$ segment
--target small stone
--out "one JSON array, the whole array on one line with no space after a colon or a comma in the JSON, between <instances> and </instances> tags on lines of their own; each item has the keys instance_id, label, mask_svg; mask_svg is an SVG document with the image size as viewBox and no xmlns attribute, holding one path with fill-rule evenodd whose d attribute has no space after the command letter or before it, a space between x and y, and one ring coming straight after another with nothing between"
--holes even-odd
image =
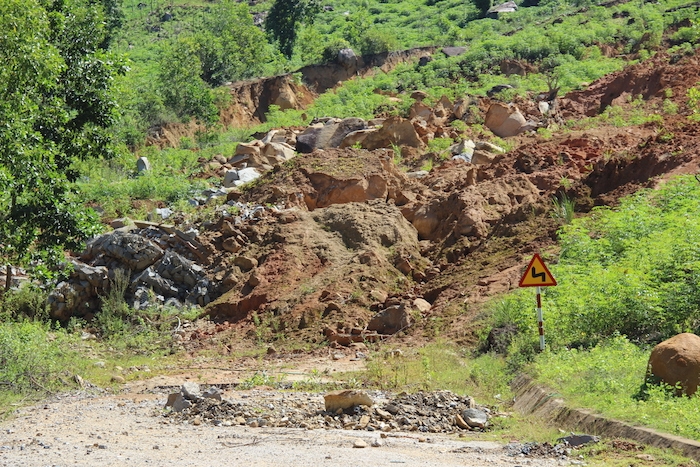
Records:
<instances>
[{"instance_id":1,"label":"small stone","mask_svg":"<svg viewBox=\"0 0 700 467\"><path fill-rule=\"evenodd\" d=\"M356 439L353 444L353 447L356 448L365 448L367 447L367 443L364 440L360 439Z\"/></svg>"},{"instance_id":2,"label":"small stone","mask_svg":"<svg viewBox=\"0 0 700 467\"><path fill-rule=\"evenodd\" d=\"M220 401L222 400L222 392L219 388L212 386L205 390L202 394L202 398L214 399Z\"/></svg>"},{"instance_id":3,"label":"small stone","mask_svg":"<svg viewBox=\"0 0 700 467\"><path fill-rule=\"evenodd\" d=\"M361 429L365 429L368 425L370 421L370 417L367 415L362 415L357 425L357 427Z\"/></svg>"},{"instance_id":4,"label":"small stone","mask_svg":"<svg viewBox=\"0 0 700 467\"><path fill-rule=\"evenodd\" d=\"M198 416L193 419L193 425L197 426L201 425L202 422L200 417Z\"/></svg>"},{"instance_id":5,"label":"small stone","mask_svg":"<svg viewBox=\"0 0 700 467\"><path fill-rule=\"evenodd\" d=\"M460 414L456 414L455 417L455 423L458 427L466 430L470 429L470 427L465 421Z\"/></svg>"},{"instance_id":6,"label":"small stone","mask_svg":"<svg viewBox=\"0 0 700 467\"><path fill-rule=\"evenodd\" d=\"M375 407L375 413L381 418L385 420L391 420L393 417L391 413L382 409L377 407L376 409Z\"/></svg>"},{"instance_id":7,"label":"small stone","mask_svg":"<svg viewBox=\"0 0 700 467\"><path fill-rule=\"evenodd\" d=\"M380 447L384 444L383 443L380 439L376 438L372 440L371 445L373 447Z\"/></svg>"}]
</instances>

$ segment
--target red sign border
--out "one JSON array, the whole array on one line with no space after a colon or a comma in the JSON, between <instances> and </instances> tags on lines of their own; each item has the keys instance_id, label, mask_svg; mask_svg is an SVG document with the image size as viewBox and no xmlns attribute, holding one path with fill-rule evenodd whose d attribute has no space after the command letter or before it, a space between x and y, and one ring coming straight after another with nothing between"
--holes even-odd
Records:
<instances>
[{"instance_id":1,"label":"red sign border","mask_svg":"<svg viewBox=\"0 0 700 467\"><path fill-rule=\"evenodd\" d=\"M519 282L519 287L536 287L557 286L557 281L551 273L538 253L535 253L533 257L529 263L524 273ZM551 282L547 282L540 284L523 284L529 273L535 261L539 261L543 268L546 274L551 278Z\"/></svg>"}]
</instances>

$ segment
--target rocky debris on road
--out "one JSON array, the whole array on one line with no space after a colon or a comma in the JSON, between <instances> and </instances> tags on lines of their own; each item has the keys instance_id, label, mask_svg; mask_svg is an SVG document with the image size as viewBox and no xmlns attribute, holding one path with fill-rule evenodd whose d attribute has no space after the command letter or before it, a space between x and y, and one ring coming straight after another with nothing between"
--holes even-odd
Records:
<instances>
[{"instance_id":1,"label":"rocky debris on road","mask_svg":"<svg viewBox=\"0 0 700 467\"><path fill-rule=\"evenodd\" d=\"M449 391L419 392L412 394L402 393L394 396L380 392L349 390L337 391L325 395L303 392L251 391L233 399L218 399L214 397L204 397L191 388L183 388L178 392L170 395L166 404L166 411L157 413L171 423L192 423L219 426L245 425L251 427L272 427L319 428L394 432L453 433L467 430L480 431L488 430L491 411L485 407L477 407L473 398L459 396ZM195 383L185 383L190 386Z\"/></svg>"}]
</instances>

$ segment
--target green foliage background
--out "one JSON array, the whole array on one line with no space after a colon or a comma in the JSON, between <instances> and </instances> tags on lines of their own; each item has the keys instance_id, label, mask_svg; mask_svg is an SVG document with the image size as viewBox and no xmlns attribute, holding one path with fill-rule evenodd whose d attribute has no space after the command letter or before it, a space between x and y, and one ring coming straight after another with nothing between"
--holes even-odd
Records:
<instances>
[{"instance_id":1,"label":"green foliage background","mask_svg":"<svg viewBox=\"0 0 700 467\"><path fill-rule=\"evenodd\" d=\"M700 184L693 176L684 176L665 182L658 190L644 190L622 200L616 208L596 207L589 216L579 218L562 227L559 233L561 250L557 264L550 267L559 285L544 289L543 302L547 340L553 349L570 348L588 348L620 334L639 344L653 344L681 332L700 333L700 221L697 216L700 209ZM523 290L499 300L492 306L498 323L511 322L533 335L536 330L532 290Z\"/></svg>"}]
</instances>

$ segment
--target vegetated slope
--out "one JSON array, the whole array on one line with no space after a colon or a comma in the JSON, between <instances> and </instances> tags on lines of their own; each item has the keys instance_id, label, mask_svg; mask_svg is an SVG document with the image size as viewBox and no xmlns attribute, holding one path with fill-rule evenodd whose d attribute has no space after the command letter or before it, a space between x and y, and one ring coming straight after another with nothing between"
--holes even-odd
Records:
<instances>
[{"instance_id":1,"label":"vegetated slope","mask_svg":"<svg viewBox=\"0 0 700 467\"><path fill-rule=\"evenodd\" d=\"M283 207L279 213L246 226L254 239L235 255L255 258L257 266L249 268L232 267L233 256L219 249L219 269L235 272L227 292L207 310L219 322L216 339L227 339L229 327L263 340L304 338L307 342L362 334L376 312L395 306L408 306L410 318L397 338L420 341L444 334L463 342L473 342L482 301L516 287L523 268L534 252L543 253L548 261L556 261L556 230L562 223L553 212L553 197L574 199L577 211L584 213L596 205L613 204L621 197L643 187L652 187L670 175L697 172L700 146L695 136L700 126L693 118L698 109L688 95L698 81L698 55L677 59L661 53L653 58L595 82L585 90L568 94L558 101L569 127L514 137L515 147L489 164L477 166L457 161L438 162L425 178L410 178L393 163L393 150L326 150L300 156L272 170L243 194L240 200ZM404 151L405 163L436 156L415 151ZM211 332L195 331L189 345L197 348ZM213 245L222 240L216 227L208 234ZM431 303L430 309L412 306L417 297ZM485 130L479 135L482 139L491 134Z\"/></svg>"}]
</instances>

